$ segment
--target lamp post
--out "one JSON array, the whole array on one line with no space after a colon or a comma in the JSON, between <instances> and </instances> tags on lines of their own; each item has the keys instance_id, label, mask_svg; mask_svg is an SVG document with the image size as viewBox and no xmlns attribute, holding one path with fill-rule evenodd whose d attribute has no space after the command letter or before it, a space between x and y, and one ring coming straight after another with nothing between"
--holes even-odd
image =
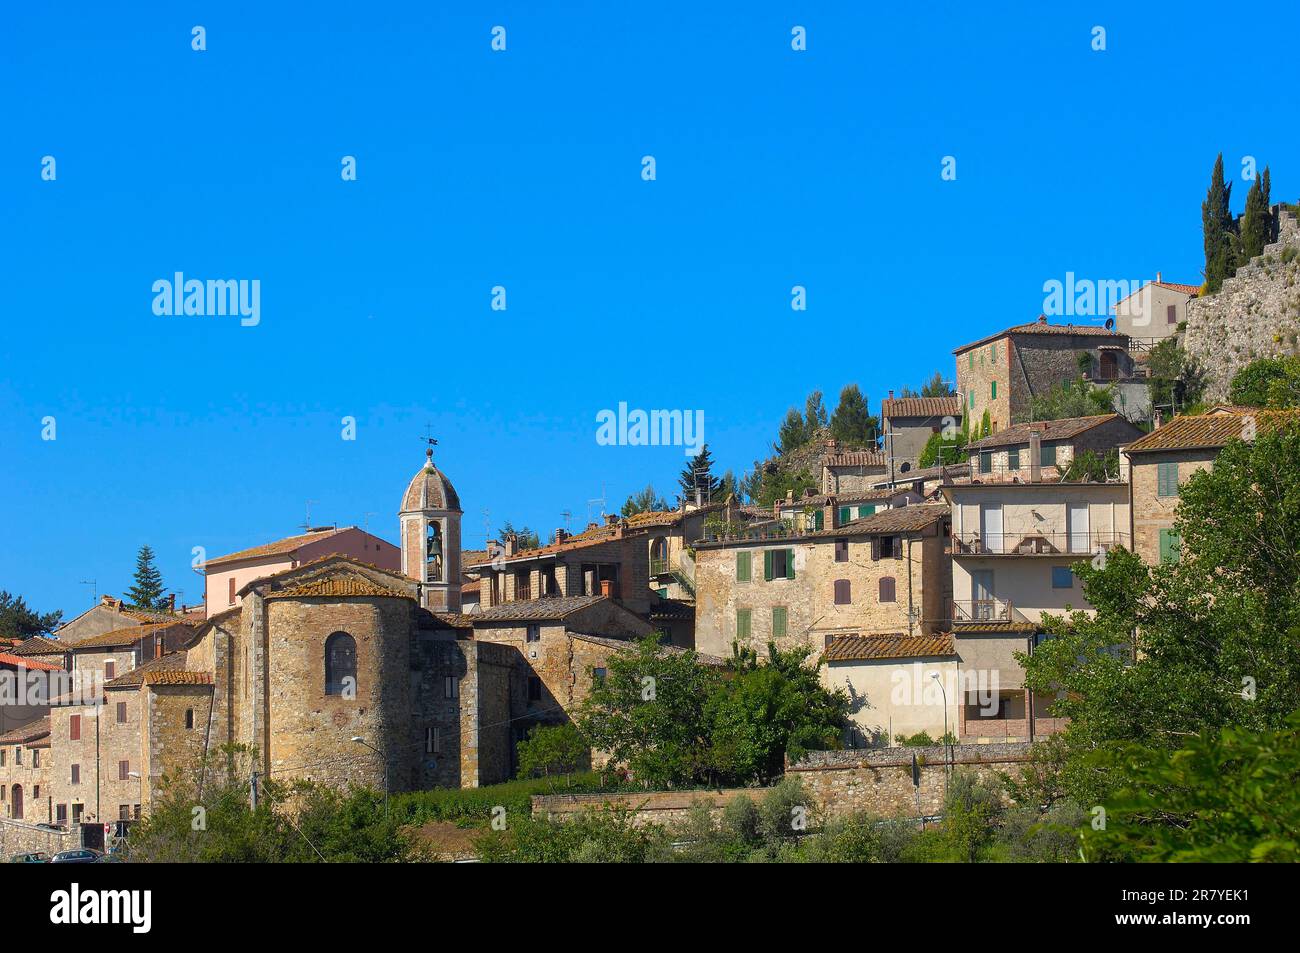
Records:
<instances>
[{"instance_id":1,"label":"lamp post","mask_svg":"<svg viewBox=\"0 0 1300 953\"><path fill-rule=\"evenodd\" d=\"M389 787L388 774L388 759L386 753L375 747L367 742L360 736L353 736L350 741L363 745L382 757L384 764L384 798L385 818L388 819L388 791Z\"/></svg>"},{"instance_id":2,"label":"lamp post","mask_svg":"<svg viewBox=\"0 0 1300 953\"><path fill-rule=\"evenodd\" d=\"M951 746L948 737L949 733L948 728L946 689L938 672L932 672L931 676L939 685L943 697L944 719L944 736L943 741L945 748L945 794L947 789L947 780L950 772L951 750Z\"/></svg>"}]
</instances>

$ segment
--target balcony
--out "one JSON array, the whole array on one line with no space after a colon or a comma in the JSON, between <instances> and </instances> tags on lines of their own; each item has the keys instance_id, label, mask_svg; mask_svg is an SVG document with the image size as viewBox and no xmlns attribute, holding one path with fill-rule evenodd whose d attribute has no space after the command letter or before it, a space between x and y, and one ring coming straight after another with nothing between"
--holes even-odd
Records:
<instances>
[{"instance_id":1,"label":"balcony","mask_svg":"<svg viewBox=\"0 0 1300 953\"><path fill-rule=\"evenodd\" d=\"M984 740L999 742L1014 740L1019 741L1027 741L1031 735L1031 721L1024 718L980 718L967 720L959 740L963 743L977 743ZM1032 735L1037 741L1047 736L1062 732L1069 723L1069 719L1038 716L1032 719Z\"/></svg>"},{"instance_id":2,"label":"balcony","mask_svg":"<svg viewBox=\"0 0 1300 953\"><path fill-rule=\"evenodd\" d=\"M652 577L669 575L673 570L670 560L666 558L651 558L649 564L649 572Z\"/></svg>"},{"instance_id":3,"label":"balcony","mask_svg":"<svg viewBox=\"0 0 1300 953\"><path fill-rule=\"evenodd\" d=\"M1108 530L1088 532L1061 532L1043 531L988 533L952 533L952 551L954 556L1053 556L1072 555L1082 558L1111 550L1119 546L1130 548L1129 534Z\"/></svg>"},{"instance_id":4,"label":"balcony","mask_svg":"<svg viewBox=\"0 0 1300 953\"><path fill-rule=\"evenodd\" d=\"M955 626L965 623L994 622L1020 622L1024 621L1013 608L1011 602L991 598L986 599L958 600L952 601L952 621Z\"/></svg>"}]
</instances>

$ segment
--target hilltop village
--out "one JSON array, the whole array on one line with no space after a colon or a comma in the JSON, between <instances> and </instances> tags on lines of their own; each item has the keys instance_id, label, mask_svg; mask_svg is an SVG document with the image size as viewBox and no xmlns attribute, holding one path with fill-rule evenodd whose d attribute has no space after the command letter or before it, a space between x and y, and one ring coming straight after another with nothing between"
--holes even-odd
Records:
<instances>
[{"instance_id":1,"label":"hilltop village","mask_svg":"<svg viewBox=\"0 0 1300 953\"><path fill-rule=\"evenodd\" d=\"M66 830L131 822L148 812L164 781L235 741L257 750L261 776L409 790L485 786L516 777L518 744L537 726L564 724L605 674L610 656L657 632L662 653L692 653L704 665L721 665L737 652L805 647L822 683L853 698L842 741L846 751L880 751L911 735L947 740L964 751L1007 751L1062 731L1051 697L1027 687L1022 663L1044 640L1043 615L1091 609L1073 567L1123 548L1153 566L1180 558L1174 515L1181 486L1233 440L1282 424L1295 413L1218 403L1189 414L1153 392L1151 355L1184 332L1201 288L1158 278L1119 304L1107 325L1057 323L1041 315L953 347L954 386L939 396L890 396L880 403L880 439L868 447L823 440L809 452L816 484L761 505L702 493L628 516L610 514L572 534L561 529L533 546L511 533L476 552L462 548L462 491L428 454L413 470L392 474L396 544L356 527L322 527L206 561L204 602L191 608L141 612L108 594L50 634L2 647L0 668L59 688L27 705L5 705L0 743L0 806L7 823ZM1036 420L1032 410L1061 388L1106 393L1117 410ZM1300 241L1294 218L1279 211L1279 237L1266 251L1275 256Z\"/></svg>"}]
</instances>

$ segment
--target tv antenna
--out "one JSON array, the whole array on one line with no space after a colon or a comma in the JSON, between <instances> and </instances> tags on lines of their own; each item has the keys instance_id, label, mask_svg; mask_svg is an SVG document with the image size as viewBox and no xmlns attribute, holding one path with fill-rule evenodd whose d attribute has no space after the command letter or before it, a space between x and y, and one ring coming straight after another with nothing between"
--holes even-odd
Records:
<instances>
[{"instance_id":1,"label":"tv antenna","mask_svg":"<svg viewBox=\"0 0 1300 953\"><path fill-rule=\"evenodd\" d=\"M92 579L90 580L83 580L78 583L81 585L88 585L92 587L92 604L98 604L97 579Z\"/></svg>"},{"instance_id":2,"label":"tv antenna","mask_svg":"<svg viewBox=\"0 0 1300 953\"><path fill-rule=\"evenodd\" d=\"M310 508L313 503L319 503L319 500L310 499L306 501L306 516L305 521L300 527L306 532L310 532L312 525L310 517Z\"/></svg>"},{"instance_id":3,"label":"tv antenna","mask_svg":"<svg viewBox=\"0 0 1300 953\"><path fill-rule=\"evenodd\" d=\"M602 497L589 499L587 502L588 512L588 522L591 522L591 508L593 504L600 504L600 509L599 514L602 518L605 514L605 509L607 502L606 497L605 486L602 482Z\"/></svg>"},{"instance_id":4,"label":"tv antenna","mask_svg":"<svg viewBox=\"0 0 1300 953\"><path fill-rule=\"evenodd\" d=\"M570 510L566 509L560 513L564 523L566 534L571 531L572 513Z\"/></svg>"},{"instance_id":5,"label":"tv antenna","mask_svg":"<svg viewBox=\"0 0 1300 953\"><path fill-rule=\"evenodd\" d=\"M363 527L364 531L368 532L368 527L369 517L373 515L379 515L375 512L367 512L364 514Z\"/></svg>"}]
</instances>

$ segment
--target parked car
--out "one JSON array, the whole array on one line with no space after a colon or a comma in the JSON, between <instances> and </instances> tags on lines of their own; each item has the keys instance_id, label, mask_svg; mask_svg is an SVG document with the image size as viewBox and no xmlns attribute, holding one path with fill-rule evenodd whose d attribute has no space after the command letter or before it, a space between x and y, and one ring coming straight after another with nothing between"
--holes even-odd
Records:
<instances>
[{"instance_id":1,"label":"parked car","mask_svg":"<svg viewBox=\"0 0 1300 953\"><path fill-rule=\"evenodd\" d=\"M101 852L90 848L79 848L59 852L52 858L51 863L96 863L103 856Z\"/></svg>"},{"instance_id":2,"label":"parked car","mask_svg":"<svg viewBox=\"0 0 1300 953\"><path fill-rule=\"evenodd\" d=\"M18 854L11 856L10 863L46 863L50 862L50 856L43 851L30 852Z\"/></svg>"}]
</instances>

